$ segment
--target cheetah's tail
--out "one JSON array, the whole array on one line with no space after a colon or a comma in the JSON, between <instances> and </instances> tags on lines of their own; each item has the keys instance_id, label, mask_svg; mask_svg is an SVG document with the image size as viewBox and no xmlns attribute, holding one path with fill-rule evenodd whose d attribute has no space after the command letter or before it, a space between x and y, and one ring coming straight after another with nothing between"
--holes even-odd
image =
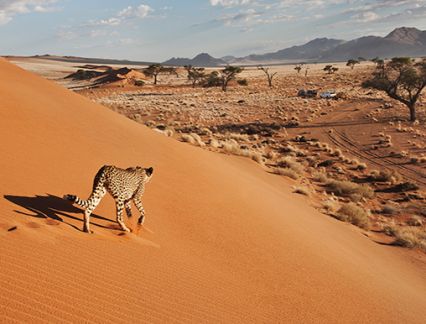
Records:
<instances>
[{"instance_id":1,"label":"cheetah's tail","mask_svg":"<svg viewBox=\"0 0 426 324\"><path fill-rule=\"evenodd\" d=\"M73 195L67 194L63 196L63 199L70 201L77 204L82 207L85 208L89 207L88 206L88 202L87 200L83 200L78 197L75 195Z\"/></svg>"}]
</instances>

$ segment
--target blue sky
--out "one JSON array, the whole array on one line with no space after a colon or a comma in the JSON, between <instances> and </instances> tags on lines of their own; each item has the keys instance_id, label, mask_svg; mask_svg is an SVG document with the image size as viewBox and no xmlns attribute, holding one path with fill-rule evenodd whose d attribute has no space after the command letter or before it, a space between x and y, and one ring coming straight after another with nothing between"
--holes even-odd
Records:
<instances>
[{"instance_id":1,"label":"blue sky","mask_svg":"<svg viewBox=\"0 0 426 324\"><path fill-rule=\"evenodd\" d=\"M269 52L304 43L316 37L329 37L349 40L364 35L385 35L396 27L408 26L426 30L426 1L388 0L371 1L367 0L308 0L304 1L286 0L141 0L0 0L0 55L19 55L50 54L139 60L162 61L174 56L191 57L201 52L207 52L216 57L227 55L243 56L248 54Z\"/></svg>"}]
</instances>

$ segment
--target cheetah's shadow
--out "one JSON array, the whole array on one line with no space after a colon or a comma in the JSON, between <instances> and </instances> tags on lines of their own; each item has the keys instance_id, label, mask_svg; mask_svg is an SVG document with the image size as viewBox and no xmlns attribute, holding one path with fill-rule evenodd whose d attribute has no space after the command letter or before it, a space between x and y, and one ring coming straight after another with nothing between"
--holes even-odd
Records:
<instances>
[{"instance_id":1,"label":"cheetah's shadow","mask_svg":"<svg viewBox=\"0 0 426 324\"><path fill-rule=\"evenodd\" d=\"M55 220L61 222L81 231L82 225L80 228L69 222L70 219L83 222L83 217L79 218L68 214L69 213L84 213L83 210L74 206L70 203L59 197L48 194L44 196L35 195L34 197L22 196L4 195L4 198L15 204L20 206L32 213L21 212L23 211L14 210L16 213L32 217L41 218L46 218ZM92 213L91 218L110 222L114 221ZM104 228L109 228L105 226L91 222L92 225Z\"/></svg>"}]
</instances>

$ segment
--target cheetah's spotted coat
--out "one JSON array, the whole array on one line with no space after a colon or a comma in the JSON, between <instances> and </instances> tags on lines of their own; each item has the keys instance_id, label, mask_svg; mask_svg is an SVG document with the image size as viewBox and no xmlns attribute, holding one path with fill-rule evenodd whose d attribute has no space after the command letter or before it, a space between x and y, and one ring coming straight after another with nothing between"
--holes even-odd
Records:
<instances>
[{"instance_id":1,"label":"cheetah's spotted coat","mask_svg":"<svg viewBox=\"0 0 426 324\"><path fill-rule=\"evenodd\" d=\"M138 224L143 224L145 213L142 205L141 198L144 191L145 184L150 180L153 172L153 168L132 167L132 168L123 169L113 166L103 166L97 173L94 180L92 193L87 200L83 200L74 195L65 195L64 198L77 204L85 209L84 218L84 224L83 231L90 233L90 216L105 194L109 192L116 202L116 212L117 222L124 231L130 232L122 219L123 209L124 207L129 218L132 216L130 204L132 200L140 213Z\"/></svg>"}]
</instances>

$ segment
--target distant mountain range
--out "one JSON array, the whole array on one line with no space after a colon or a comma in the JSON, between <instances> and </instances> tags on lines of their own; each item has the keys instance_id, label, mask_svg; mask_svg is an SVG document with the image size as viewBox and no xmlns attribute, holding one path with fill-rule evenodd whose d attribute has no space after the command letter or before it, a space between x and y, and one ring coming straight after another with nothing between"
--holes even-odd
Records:
<instances>
[{"instance_id":1,"label":"distant mountain range","mask_svg":"<svg viewBox=\"0 0 426 324\"><path fill-rule=\"evenodd\" d=\"M303 45L295 46L277 51L278 52L269 53L261 55L257 55L253 54L242 58L242 60L253 61L268 61L291 60L296 60L305 59L307 60L316 59L323 56L341 44L346 42L342 40L323 38L317 38Z\"/></svg>"},{"instance_id":2,"label":"distant mountain range","mask_svg":"<svg viewBox=\"0 0 426 324\"><path fill-rule=\"evenodd\" d=\"M162 63L163 65L174 66L181 66L190 65L200 67L211 67L225 65L227 64L227 61L220 59L215 58L206 53L201 53L191 59L187 58L176 58L174 57Z\"/></svg>"},{"instance_id":3,"label":"distant mountain range","mask_svg":"<svg viewBox=\"0 0 426 324\"><path fill-rule=\"evenodd\" d=\"M371 36L367 36L348 41L325 38L317 38L303 45L294 46L271 53L261 54L262 55L254 54L239 58L231 56L226 56L219 59L211 56L205 53L199 54L192 59L186 58L174 58L162 63L166 65L178 66L189 65L204 67L209 67L222 66L228 64L239 64L243 65L301 62L321 62L344 61L353 58L362 57L368 59L376 57L387 58L398 56L409 56L413 57L426 56L426 31L422 31L416 28L401 27L394 30L385 37Z\"/></svg>"}]
</instances>

